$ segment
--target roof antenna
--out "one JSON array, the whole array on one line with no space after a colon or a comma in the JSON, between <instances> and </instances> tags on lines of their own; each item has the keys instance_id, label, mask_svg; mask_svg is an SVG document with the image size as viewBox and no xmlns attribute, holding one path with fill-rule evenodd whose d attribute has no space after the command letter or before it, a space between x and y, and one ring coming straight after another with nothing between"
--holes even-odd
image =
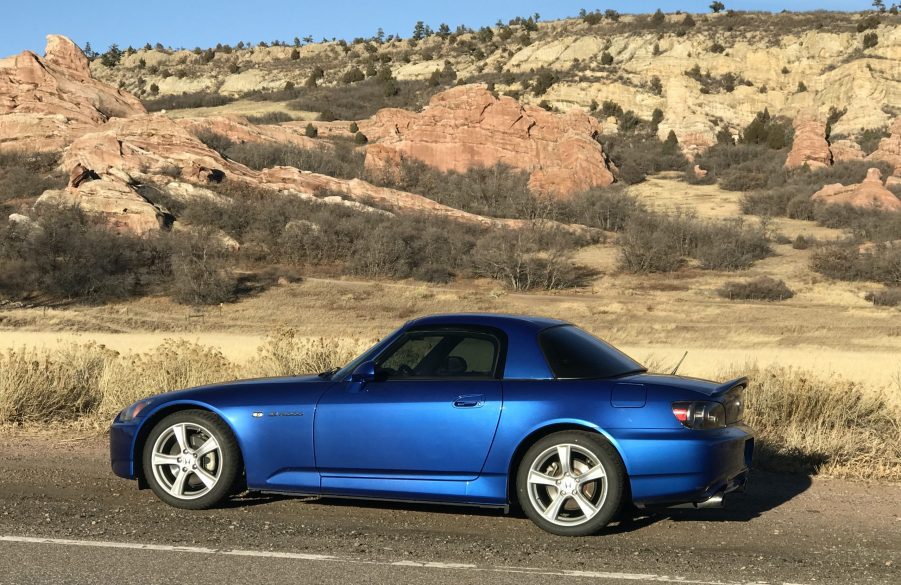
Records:
<instances>
[{"instance_id":1,"label":"roof antenna","mask_svg":"<svg viewBox=\"0 0 901 585\"><path fill-rule=\"evenodd\" d=\"M676 365L670 374L671 375L675 375L686 357L689 351L685 351L682 357Z\"/></svg>"}]
</instances>

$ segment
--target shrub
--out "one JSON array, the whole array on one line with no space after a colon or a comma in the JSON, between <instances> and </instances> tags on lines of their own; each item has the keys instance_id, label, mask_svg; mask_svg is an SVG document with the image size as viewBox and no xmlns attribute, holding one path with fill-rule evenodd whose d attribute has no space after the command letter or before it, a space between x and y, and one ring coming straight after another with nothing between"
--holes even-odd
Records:
<instances>
[{"instance_id":1,"label":"shrub","mask_svg":"<svg viewBox=\"0 0 901 585\"><path fill-rule=\"evenodd\" d=\"M812 245L816 243L816 240L808 236L798 235L792 242L792 248L798 250L804 250L809 249Z\"/></svg>"},{"instance_id":2,"label":"shrub","mask_svg":"<svg viewBox=\"0 0 901 585\"><path fill-rule=\"evenodd\" d=\"M901 287L892 287L879 291L868 292L865 297L866 300L872 303L876 306L880 306L895 307L901 305Z\"/></svg>"},{"instance_id":3,"label":"shrub","mask_svg":"<svg viewBox=\"0 0 901 585\"><path fill-rule=\"evenodd\" d=\"M40 227L24 224L6 223L0 224L0 288L13 297L24 297L34 292L42 293L56 299L74 299L94 302L128 297L163 278L168 274L167 258L158 238L143 239L112 233L105 224L99 223L75 207L59 206L44 204L35 210L33 217Z\"/></svg>"},{"instance_id":4,"label":"shrub","mask_svg":"<svg viewBox=\"0 0 901 585\"><path fill-rule=\"evenodd\" d=\"M733 300L750 300L779 301L788 299L794 296L794 292L782 281L767 276L763 276L751 280L739 282L729 282L717 291L719 296Z\"/></svg>"},{"instance_id":5,"label":"shrub","mask_svg":"<svg viewBox=\"0 0 901 585\"><path fill-rule=\"evenodd\" d=\"M358 145L364 145L368 143L368 139L366 135L358 131L354 136L354 143Z\"/></svg>"},{"instance_id":6,"label":"shrub","mask_svg":"<svg viewBox=\"0 0 901 585\"><path fill-rule=\"evenodd\" d=\"M606 154L618 169L618 179L628 184L640 183L649 175L669 170L682 170L689 164L675 143L660 140L645 122L639 122L640 126L634 132L600 136L596 139L602 143Z\"/></svg>"},{"instance_id":7,"label":"shrub","mask_svg":"<svg viewBox=\"0 0 901 585\"><path fill-rule=\"evenodd\" d=\"M501 281L510 289L523 291L536 289L553 290L582 285L593 273L574 264L570 256L572 244L569 236L558 232L518 230L510 233L494 231L482 237L476 244L472 254L473 271L475 275L486 277Z\"/></svg>"},{"instance_id":8,"label":"shrub","mask_svg":"<svg viewBox=\"0 0 901 585\"><path fill-rule=\"evenodd\" d=\"M831 278L849 281L867 280L896 286L901 284L901 246L893 246L889 244L874 244L869 250L861 251L857 245L847 243L823 246L813 253L811 260L812 269Z\"/></svg>"},{"instance_id":9,"label":"shrub","mask_svg":"<svg viewBox=\"0 0 901 585\"><path fill-rule=\"evenodd\" d=\"M464 173L438 171L419 161L403 159L395 171L372 179L382 185L422 195L445 205L485 216L529 219L546 215L550 209L549 202L532 194L528 187L529 174L505 165L472 168Z\"/></svg>"},{"instance_id":10,"label":"shrub","mask_svg":"<svg viewBox=\"0 0 901 585\"><path fill-rule=\"evenodd\" d=\"M651 272L672 272L682 267L688 258L697 259L703 269L728 270L739 270L747 268L756 260L769 256L772 251L762 230L758 228L746 228L741 221L713 222L701 222L691 215L682 214L671 216L654 213L638 213L631 217L618 241L621 258L620 267L625 271L638 273Z\"/></svg>"},{"instance_id":11,"label":"shrub","mask_svg":"<svg viewBox=\"0 0 901 585\"><path fill-rule=\"evenodd\" d=\"M66 186L67 178L64 173L57 170L60 154L56 153L30 152L10 152L0 153L0 204L13 199L27 199L39 196L48 189L60 189Z\"/></svg>"},{"instance_id":12,"label":"shrub","mask_svg":"<svg viewBox=\"0 0 901 585\"><path fill-rule=\"evenodd\" d=\"M305 135L309 138L318 138L318 131L316 127L312 123L308 123L305 129Z\"/></svg>"},{"instance_id":13,"label":"shrub","mask_svg":"<svg viewBox=\"0 0 901 585\"><path fill-rule=\"evenodd\" d=\"M168 110L189 109L207 107L215 107L224 105L233 102L236 98L215 93L201 92L185 93L178 95L170 95L148 100L143 100L143 104L148 112L157 112L163 110Z\"/></svg>"},{"instance_id":14,"label":"shrub","mask_svg":"<svg viewBox=\"0 0 901 585\"><path fill-rule=\"evenodd\" d=\"M293 121L294 119L290 114L280 111L272 111L257 115L251 115L246 118L250 123L263 125L272 124L276 124Z\"/></svg>"},{"instance_id":15,"label":"shrub","mask_svg":"<svg viewBox=\"0 0 901 585\"><path fill-rule=\"evenodd\" d=\"M357 67L353 67L342 75L341 82L345 84L350 84L359 82L365 80L365 75L362 70Z\"/></svg>"},{"instance_id":16,"label":"shrub","mask_svg":"<svg viewBox=\"0 0 901 585\"><path fill-rule=\"evenodd\" d=\"M575 195L567 200L558 203L558 219L565 222L576 223L612 232L621 232L633 216L639 213L644 213L645 209L638 200L623 189L612 186L601 189L594 189Z\"/></svg>"},{"instance_id":17,"label":"shrub","mask_svg":"<svg viewBox=\"0 0 901 585\"><path fill-rule=\"evenodd\" d=\"M862 45L864 50L869 49L877 46L878 42L878 34L874 32L868 32L863 36Z\"/></svg>"},{"instance_id":18,"label":"shrub","mask_svg":"<svg viewBox=\"0 0 901 585\"><path fill-rule=\"evenodd\" d=\"M296 92L287 105L290 110L319 112L329 108L339 120L358 120L370 117L380 109L391 107L406 109L421 109L436 90L429 87L425 81L400 81L392 79L383 81L376 76L347 86L309 88L302 92ZM254 99L262 99L269 94L261 94Z\"/></svg>"},{"instance_id":19,"label":"shrub","mask_svg":"<svg viewBox=\"0 0 901 585\"><path fill-rule=\"evenodd\" d=\"M544 95L548 90L552 86L559 80L558 76L550 70L546 68L541 68L538 72L536 77L532 84L532 90L535 96L539 96Z\"/></svg>"}]
</instances>

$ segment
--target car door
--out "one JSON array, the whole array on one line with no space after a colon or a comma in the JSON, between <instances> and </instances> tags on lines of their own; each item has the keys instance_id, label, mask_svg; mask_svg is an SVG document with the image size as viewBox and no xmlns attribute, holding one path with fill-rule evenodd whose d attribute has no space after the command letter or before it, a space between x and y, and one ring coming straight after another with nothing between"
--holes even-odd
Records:
<instances>
[{"instance_id":1,"label":"car door","mask_svg":"<svg viewBox=\"0 0 901 585\"><path fill-rule=\"evenodd\" d=\"M502 401L501 371L505 347L500 335L484 331L452 329L430 329L407 332L375 359L376 380L371 382L347 381L335 384L320 400L315 414L314 437L316 465L323 477L361 477L395 479L471 480L479 475L491 446L499 420Z\"/></svg>"}]
</instances>

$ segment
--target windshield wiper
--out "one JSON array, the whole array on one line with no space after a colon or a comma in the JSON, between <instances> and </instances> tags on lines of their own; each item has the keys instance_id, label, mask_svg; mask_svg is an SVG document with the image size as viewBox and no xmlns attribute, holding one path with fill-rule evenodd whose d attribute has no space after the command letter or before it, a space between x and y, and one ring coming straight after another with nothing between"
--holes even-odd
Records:
<instances>
[{"instance_id":1,"label":"windshield wiper","mask_svg":"<svg viewBox=\"0 0 901 585\"><path fill-rule=\"evenodd\" d=\"M319 373L318 376L319 377L324 379L328 379L340 370L340 367L335 367L328 370Z\"/></svg>"}]
</instances>

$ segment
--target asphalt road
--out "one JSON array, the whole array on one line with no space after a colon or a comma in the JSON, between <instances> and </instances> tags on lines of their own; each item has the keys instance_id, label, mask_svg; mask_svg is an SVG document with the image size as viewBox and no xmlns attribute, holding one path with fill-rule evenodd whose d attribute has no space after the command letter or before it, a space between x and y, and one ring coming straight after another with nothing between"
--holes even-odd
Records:
<instances>
[{"instance_id":1,"label":"asphalt road","mask_svg":"<svg viewBox=\"0 0 901 585\"><path fill-rule=\"evenodd\" d=\"M755 473L748 493L727 500L727 509L657 513L616 525L597 537L570 539L544 534L526 519L497 512L448 507L363 503L347 501L248 496L214 511L190 512L172 509L109 471L103 437L74 442L52 437L15 436L7 432L0 436L0 584L174 583L178 582L295 584L300 583L389 583L523 585L534 583L703 583L707 584L794 583L901 583L901 486Z\"/></svg>"}]
</instances>

